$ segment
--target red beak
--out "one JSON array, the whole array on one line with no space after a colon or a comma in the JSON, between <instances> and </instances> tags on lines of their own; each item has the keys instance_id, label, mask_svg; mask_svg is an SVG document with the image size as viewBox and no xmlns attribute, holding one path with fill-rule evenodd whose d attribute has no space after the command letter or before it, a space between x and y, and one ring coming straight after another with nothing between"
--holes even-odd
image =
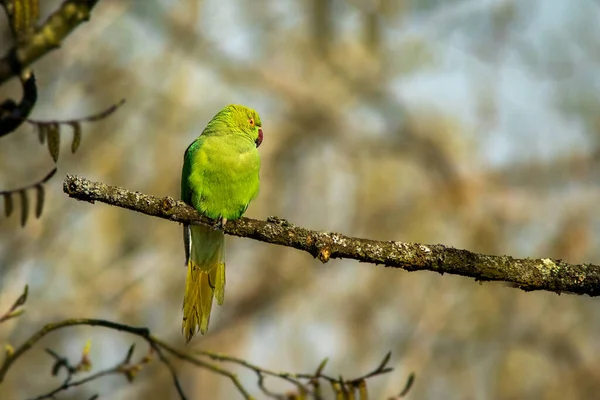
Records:
<instances>
[{"instance_id":1,"label":"red beak","mask_svg":"<svg viewBox=\"0 0 600 400\"><path fill-rule=\"evenodd\" d=\"M258 131L258 136L255 142L257 148L259 147L263 140L263 132L261 128L259 128Z\"/></svg>"}]
</instances>

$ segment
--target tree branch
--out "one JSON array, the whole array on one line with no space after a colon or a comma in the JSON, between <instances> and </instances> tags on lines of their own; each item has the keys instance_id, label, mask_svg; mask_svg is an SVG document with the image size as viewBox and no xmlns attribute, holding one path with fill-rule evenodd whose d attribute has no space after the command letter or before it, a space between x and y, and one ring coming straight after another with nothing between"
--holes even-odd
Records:
<instances>
[{"instance_id":1,"label":"tree branch","mask_svg":"<svg viewBox=\"0 0 600 400\"><path fill-rule=\"evenodd\" d=\"M30 35L26 36L11 48L0 61L0 84L4 83L8 79L19 74L27 66L31 64L45 54L59 47L64 39L78 26L89 19L91 10L96 4L98 0L67 0L62 3L61 7L46 20L43 25L39 27Z\"/></svg>"},{"instance_id":2,"label":"tree branch","mask_svg":"<svg viewBox=\"0 0 600 400\"><path fill-rule=\"evenodd\" d=\"M52 371L55 376L61 368L67 368L67 377L59 387L45 394L38 396L33 400L52 398L58 393L109 375L122 374L131 383L144 365L151 362L153 353L158 354L160 360L169 370L180 400L187 399L180 383L175 369L165 354L167 353L171 356L230 379L245 400L255 399L243 385L236 374L216 364L208 362L198 357L179 350L152 335L148 328L131 326L105 320L84 318L73 318L46 325L34 334L15 350L8 353L0 366L0 384L2 383L10 367L45 336L53 331L76 326L99 326L135 335L145 340L149 347L149 353L137 363L131 362L135 345L131 345L124 360L113 367L102 370L77 381L71 380L77 372L91 370L91 361L89 357L89 342L84 348L81 360L77 366L71 365L67 359L46 348L46 351L54 357L55 361ZM332 378L322 373L327 359L322 362L314 374L276 372L257 366L239 358L207 351L198 351L197 354L202 357L209 357L212 361L233 363L255 372L259 378L258 386L266 396L278 399L289 398L305 398L310 393L314 399L322 399L319 380L329 381L336 395L341 395L343 391L349 392L360 391L360 399L367 399L366 381L373 377L391 372L392 368L386 367L391 357L389 352L377 368L371 372L357 378L348 380ZM298 396L275 394L269 391L264 385L265 376L277 377L297 386ZM407 383L408 388L414 379L414 374L410 374ZM352 398L339 396L335 398ZM409 391L406 387L403 392Z\"/></svg>"},{"instance_id":3,"label":"tree branch","mask_svg":"<svg viewBox=\"0 0 600 400\"><path fill-rule=\"evenodd\" d=\"M14 100L10 99L5 100L0 106L0 137L7 135L10 133L15 131L25 120L31 112L37 101L37 87L34 72L25 73L20 75L23 94L21 101L17 104Z\"/></svg>"},{"instance_id":4,"label":"tree branch","mask_svg":"<svg viewBox=\"0 0 600 400\"><path fill-rule=\"evenodd\" d=\"M48 334L54 331L69 327L84 325L91 326L99 326L136 335L146 340L151 349L155 351L159 356L160 361L168 368L172 376L174 384L179 396L182 400L186 399L173 366L163 353L164 350L179 358L186 358L186 355L150 334L150 329L143 327L134 327L105 320L84 318L73 318L46 325L34 334L28 339L22 345L12 352L6 354L6 357L0 366L0 385L13 363L29 350L41 339ZM69 387L81 385L93 380L115 372L114 370L108 369L76 382L65 381L56 391L51 392L50 396ZM197 365L204 367L212 371L228 377L232 374L228 371L223 370L217 366L197 360ZM129 352L124 362L119 365L118 373L136 373L123 368L124 365L128 365L133 352L131 347ZM240 384L239 391L249 400L251 397ZM48 397L44 394L41 398ZM197 359L189 356L193 360ZM141 360L143 363L148 361ZM130 382L133 378L133 374L131 377Z\"/></svg>"},{"instance_id":5,"label":"tree branch","mask_svg":"<svg viewBox=\"0 0 600 400\"><path fill-rule=\"evenodd\" d=\"M336 233L315 231L296 226L282 219L271 217L265 221L246 218L227 222L223 230L226 234L250 238L268 243L291 247L305 251L325 263L331 258L353 259L363 262L414 271L425 270L471 277L481 281L502 281L510 283L526 291L543 290L559 293L564 292L594 296L600 295L600 266L589 264L576 265L549 258L537 259L519 259L508 256L485 255L441 245L428 245L395 241L380 241L351 237ZM215 225L214 221L200 215L191 207L170 197L160 198L69 175L64 180L63 190L71 197L93 203L97 201L180 223Z\"/></svg>"},{"instance_id":6,"label":"tree branch","mask_svg":"<svg viewBox=\"0 0 600 400\"><path fill-rule=\"evenodd\" d=\"M124 360L112 367L104 369L79 380L73 380L74 376L81 372L89 372L92 367L91 361L89 357L91 343L89 340L84 348L80 362L76 365L72 365L67 358L58 354L50 349L46 348L46 352L56 360L52 369L52 375L56 377L61 369L65 369L68 374L61 385L47 393L37 396L31 400L56 399L55 395L62 391L66 391L74 387L80 386L109 375L124 375L129 382L132 383L136 375L144 366L152 361L152 356L154 351L153 347L149 347L149 353L136 363L132 363L131 361L135 347L135 343L131 345ZM176 375L174 375L175 379L175 384L181 399L187 399L184 395ZM160 358L171 371L172 367L168 360Z\"/></svg>"}]
</instances>

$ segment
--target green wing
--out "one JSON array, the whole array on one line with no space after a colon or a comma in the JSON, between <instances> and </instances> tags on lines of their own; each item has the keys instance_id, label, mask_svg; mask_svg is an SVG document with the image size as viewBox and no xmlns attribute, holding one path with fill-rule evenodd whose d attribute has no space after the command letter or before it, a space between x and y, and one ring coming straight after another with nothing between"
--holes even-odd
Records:
<instances>
[{"instance_id":1,"label":"green wing","mask_svg":"<svg viewBox=\"0 0 600 400\"><path fill-rule=\"evenodd\" d=\"M193 157L198 148L199 144L197 139L189 145L184 154L184 160L181 179L181 200L192 206L192 190L189 184L189 177L192 171L192 163ZM189 224L183 224L183 234L185 253L185 265L187 266L190 257L191 247L191 233Z\"/></svg>"},{"instance_id":2,"label":"green wing","mask_svg":"<svg viewBox=\"0 0 600 400\"><path fill-rule=\"evenodd\" d=\"M199 146L198 139L197 139L189 145L184 154L184 161L182 170L181 183L181 200L188 204L188 205L193 206L192 201L192 189L189 183L189 178L192 172L192 168L193 158Z\"/></svg>"}]
</instances>

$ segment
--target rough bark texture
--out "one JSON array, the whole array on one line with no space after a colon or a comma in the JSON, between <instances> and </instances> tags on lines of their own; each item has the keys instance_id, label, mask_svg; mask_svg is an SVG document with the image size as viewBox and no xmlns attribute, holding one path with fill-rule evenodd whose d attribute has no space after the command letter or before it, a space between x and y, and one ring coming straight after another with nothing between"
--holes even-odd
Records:
<instances>
[{"instance_id":1,"label":"rough bark texture","mask_svg":"<svg viewBox=\"0 0 600 400\"><path fill-rule=\"evenodd\" d=\"M48 17L48 19L31 34L19 39L14 47L10 49L0 61L0 85L13 76L17 76L26 67L48 52L58 48L66 37L69 34L78 26L89 19L91 10L96 4L98 0L65 0L58 10ZM1 3L8 9L10 9L8 0Z\"/></svg>"},{"instance_id":2,"label":"rough bark texture","mask_svg":"<svg viewBox=\"0 0 600 400\"><path fill-rule=\"evenodd\" d=\"M565 292L595 296L600 295L600 266L589 264L575 265L549 258L537 259L518 259L508 256L483 255L438 244L432 245L394 241L380 241L351 237L336 233L314 231L299 227L277 217L269 217L266 221L244 218L227 222L223 232L227 234L294 248L305 251L325 263L331 258L355 259L362 262L414 271L425 270L471 277L481 281L503 281L527 291L544 290L560 293ZM200 215L191 207L182 202L169 197L160 198L68 175L64 182L64 192L76 199L92 202L97 201L181 223L214 225L213 221Z\"/></svg>"}]
</instances>

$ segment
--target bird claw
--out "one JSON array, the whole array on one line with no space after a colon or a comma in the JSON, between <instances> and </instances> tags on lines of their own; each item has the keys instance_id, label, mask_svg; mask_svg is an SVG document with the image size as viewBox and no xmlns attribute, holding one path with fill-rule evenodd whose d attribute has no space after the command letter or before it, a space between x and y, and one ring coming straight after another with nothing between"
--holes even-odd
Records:
<instances>
[{"instance_id":1,"label":"bird claw","mask_svg":"<svg viewBox=\"0 0 600 400\"><path fill-rule=\"evenodd\" d=\"M214 228L221 230L223 230L227 221L227 218L219 217L216 221L214 225Z\"/></svg>"}]
</instances>

